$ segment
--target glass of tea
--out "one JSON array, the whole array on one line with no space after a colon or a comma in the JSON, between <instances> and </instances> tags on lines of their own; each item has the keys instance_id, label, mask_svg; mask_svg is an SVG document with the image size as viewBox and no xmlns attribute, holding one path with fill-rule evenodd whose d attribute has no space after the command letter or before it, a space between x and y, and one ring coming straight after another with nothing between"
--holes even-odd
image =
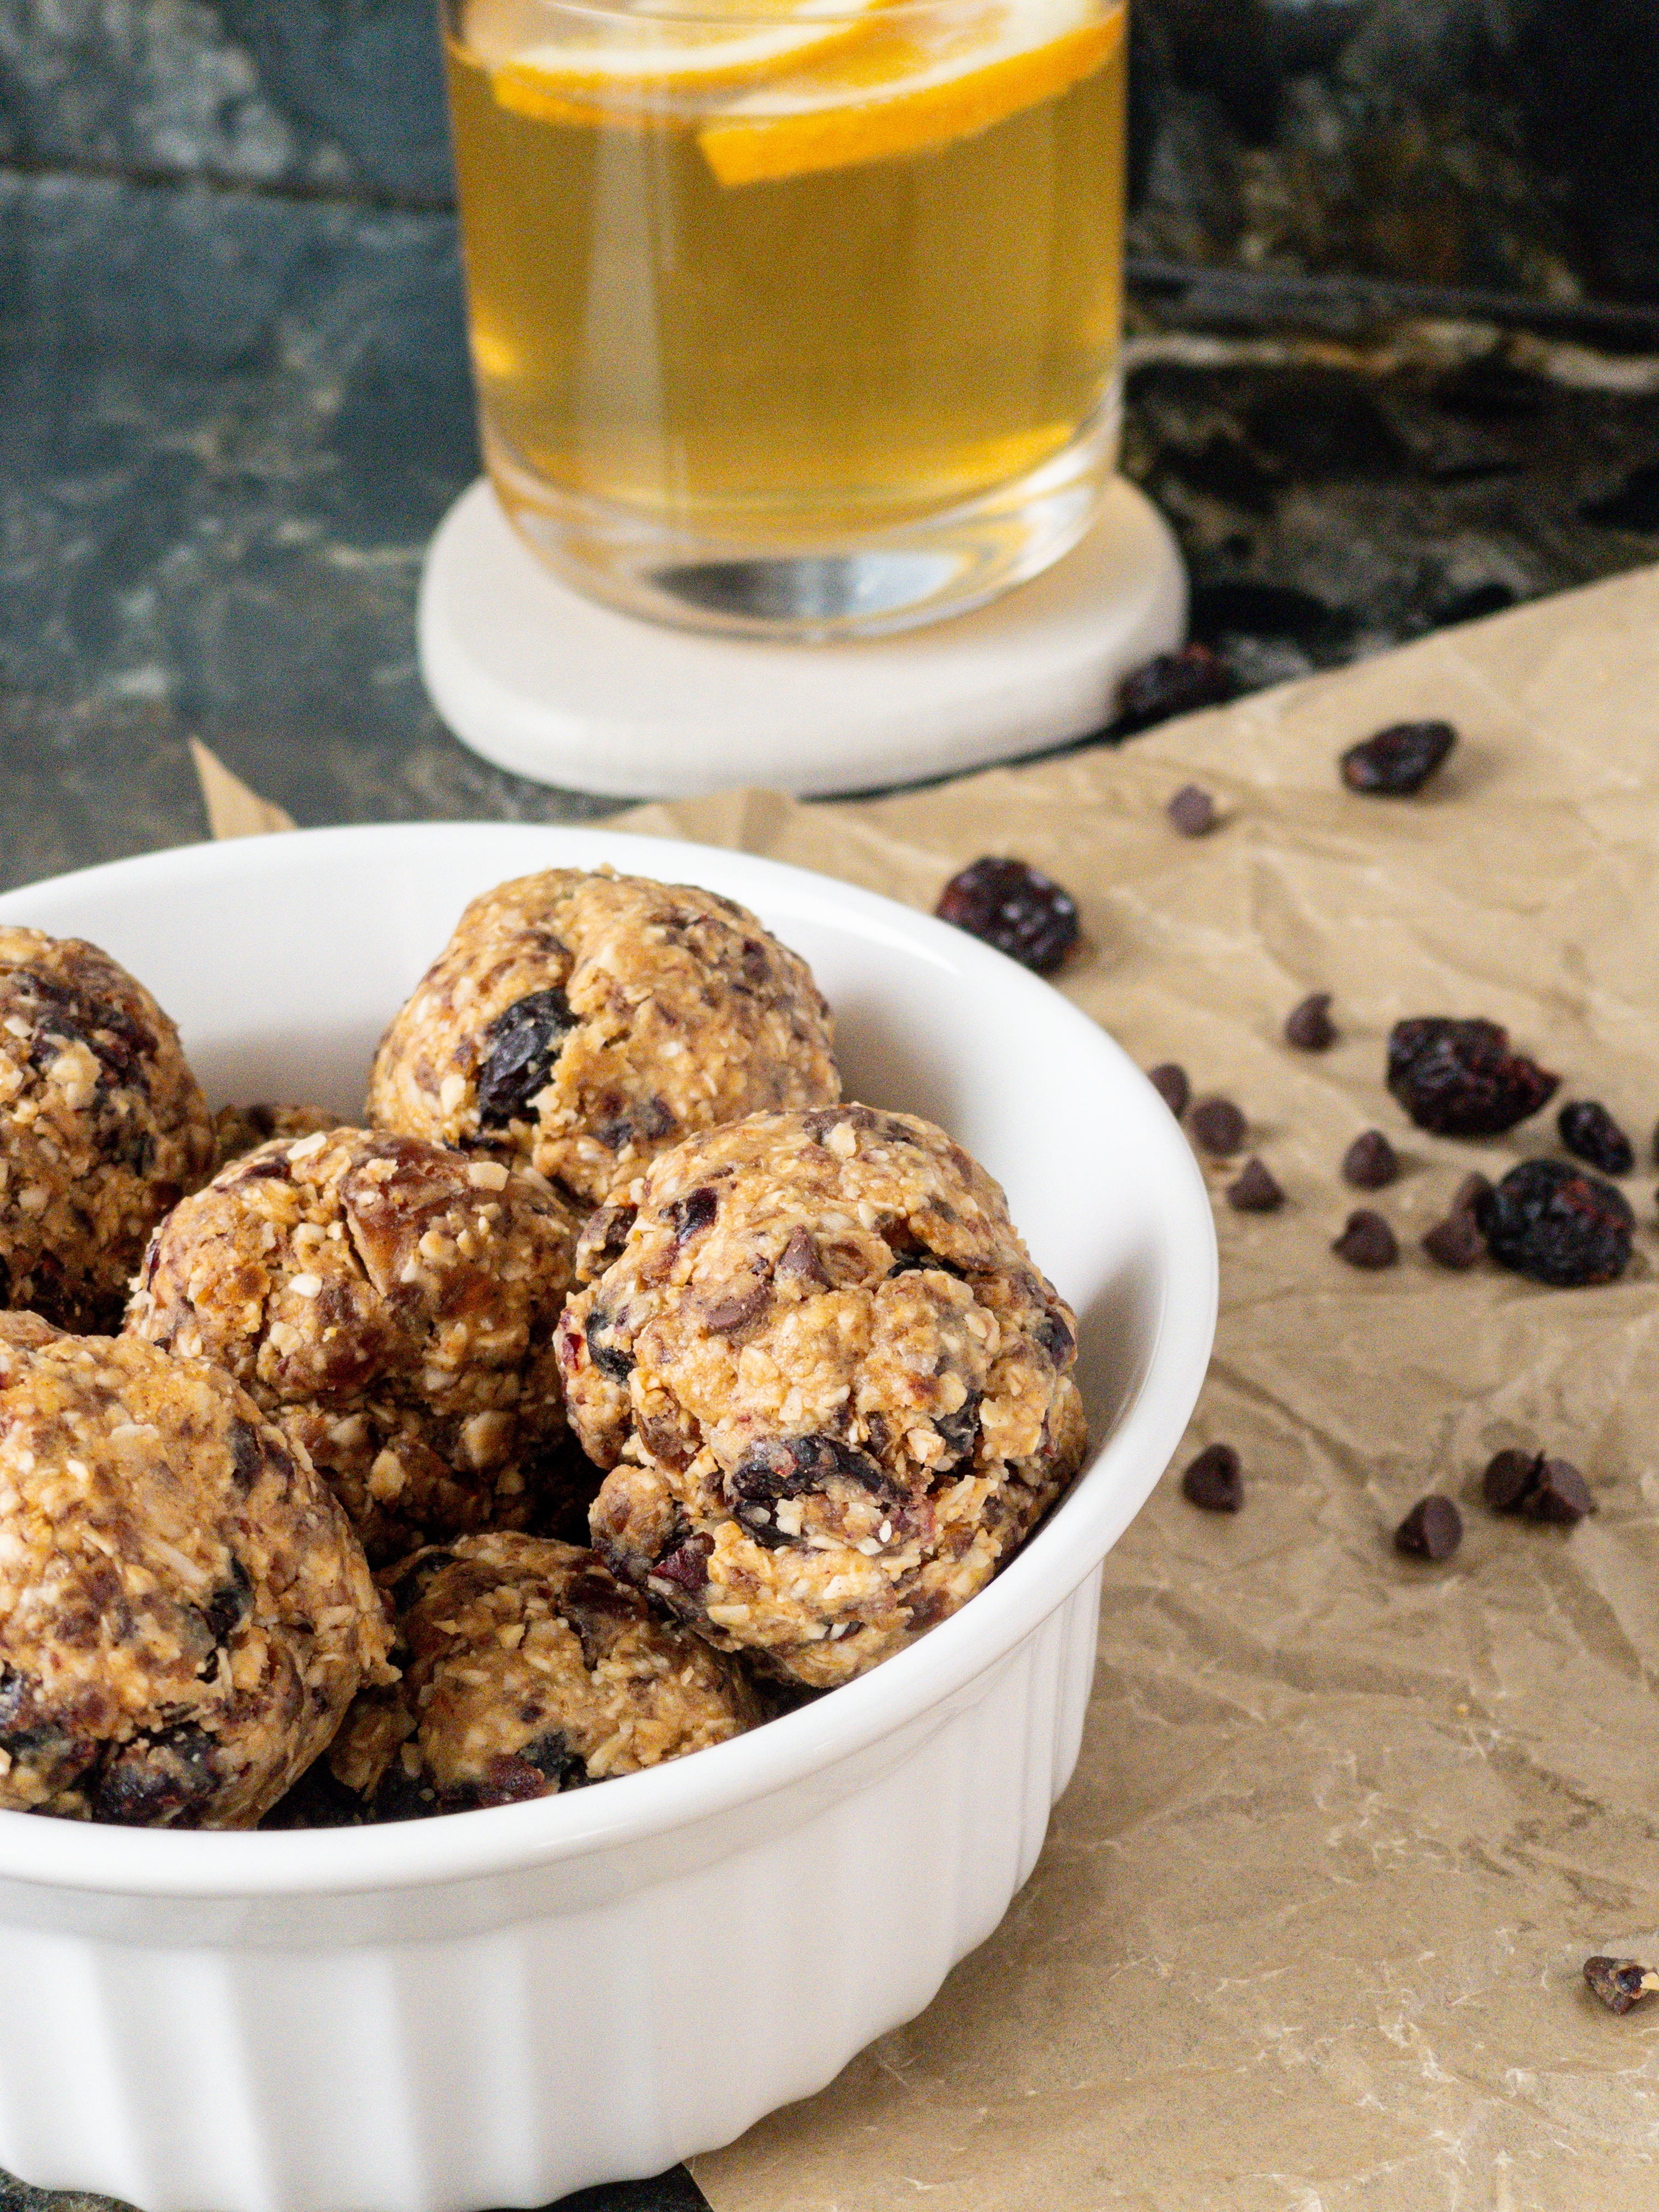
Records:
<instances>
[{"instance_id":1,"label":"glass of tea","mask_svg":"<svg viewBox=\"0 0 1659 2212\"><path fill-rule=\"evenodd\" d=\"M867 635L957 613L1045 568L1088 529L1111 477L1119 427L1126 17L1118 0L444 0L445 30L470 313L485 465L507 514L546 563L578 590L634 613L696 628L799 640Z\"/></svg>"}]
</instances>

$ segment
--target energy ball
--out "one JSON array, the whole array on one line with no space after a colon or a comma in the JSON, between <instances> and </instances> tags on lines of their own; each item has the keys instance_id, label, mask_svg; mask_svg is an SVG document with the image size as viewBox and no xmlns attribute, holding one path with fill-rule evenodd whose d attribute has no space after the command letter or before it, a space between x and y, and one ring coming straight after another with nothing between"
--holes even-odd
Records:
<instances>
[{"instance_id":1,"label":"energy ball","mask_svg":"<svg viewBox=\"0 0 1659 2212\"><path fill-rule=\"evenodd\" d=\"M183 1055L176 1028L144 988L94 945L21 927L0 927L0 1305L31 1310L71 1331L118 1329L129 1282L155 1222L210 1172L214 1134L204 1097Z\"/></svg>"},{"instance_id":2,"label":"energy ball","mask_svg":"<svg viewBox=\"0 0 1659 2212\"><path fill-rule=\"evenodd\" d=\"M126 1321L130 1334L226 1367L304 1450L333 1489L374 1561L394 1560L417 1545L483 1526L520 1525L556 1510L580 1458L568 1445L553 1328L572 1277L574 1224L564 1203L538 1176L410 1138L341 1128L263 1146L229 1166L173 1212L152 1240Z\"/></svg>"},{"instance_id":3,"label":"energy ball","mask_svg":"<svg viewBox=\"0 0 1659 2212\"><path fill-rule=\"evenodd\" d=\"M598 1554L722 1650L747 1651L763 1668L817 1688L834 1686L886 1658L963 1605L1012 1553L1080 1464L1085 1444L1072 1314L1028 1258L998 1185L943 1132L917 1117L852 1107L763 1115L689 1139L653 1164L636 1208L601 1209L585 1230L577 1264L590 1283L568 1304L559 1333L568 1415L586 1449L608 1472L589 1518Z\"/></svg>"},{"instance_id":4,"label":"energy ball","mask_svg":"<svg viewBox=\"0 0 1659 2212\"><path fill-rule=\"evenodd\" d=\"M228 1104L220 1109L214 1121L215 1144L214 1172L273 1139L294 1140L313 1133L326 1133L340 1126L338 1115L325 1107L257 1101L247 1104Z\"/></svg>"},{"instance_id":5,"label":"energy ball","mask_svg":"<svg viewBox=\"0 0 1659 2212\"><path fill-rule=\"evenodd\" d=\"M617 1581L587 1549L516 1534L491 1532L420 1552L387 1579L398 1614L401 1682L360 1698L325 1760L338 1810L353 1800L372 1818L398 1818L521 1801L648 1767L742 1733L763 1718L757 1695L735 1664L678 1626L658 1617L640 1594Z\"/></svg>"},{"instance_id":6,"label":"energy ball","mask_svg":"<svg viewBox=\"0 0 1659 2212\"><path fill-rule=\"evenodd\" d=\"M526 1162L589 1205L629 1185L653 1157L684 1135L763 1109L833 1103L841 1095L828 1008L805 963L769 935L751 913L709 890L610 874L556 869L503 884L469 905L447 946L384 1036L373 1071L368 1114L377 1126Z\"/></svg>"},{"instance_id":7,"label":"energy ball","mask_svg":"<svg viewBox=\"0 0 1659 2212\"><path fill-rule=\"evenodd\" d=\"M136 1340L66 1336L32 1315L0 1314L0 1804L20 1809L135 1826L251 1826L328 1743L361 1685L389 1681L387 1626L362 1550L329 1492L228 1374Z\"/></svg>"}]
</instances>

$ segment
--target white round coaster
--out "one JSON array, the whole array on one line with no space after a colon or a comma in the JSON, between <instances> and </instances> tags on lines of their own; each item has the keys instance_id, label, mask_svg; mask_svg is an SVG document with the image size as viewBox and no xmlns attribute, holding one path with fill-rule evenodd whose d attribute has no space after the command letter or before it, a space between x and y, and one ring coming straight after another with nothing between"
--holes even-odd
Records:
<instances>
[{"instance_id":1,"label":"white round coaster","mask_svg":"<svg viewBox=\"0 0 1659 2212\"><path fill-rule=\"evenodd\" d=\"M1188 605L1184 568L1168 526L1143 495L1120 478L1090 535L1056 566L988 605L956 619L866 642L798 646L702 635L636 620L583 599L552 577L513 531L488 483L481 478L451 508L428 548L419 600L418 635L421 673L437 712L463 743L499 766L542 781L609 796L679 798L753 783L814 796L932 778L1020 756L1086 733L1109 720L1117 683L1127 670L1181 641Z\"/></svg>"}]
</instances>

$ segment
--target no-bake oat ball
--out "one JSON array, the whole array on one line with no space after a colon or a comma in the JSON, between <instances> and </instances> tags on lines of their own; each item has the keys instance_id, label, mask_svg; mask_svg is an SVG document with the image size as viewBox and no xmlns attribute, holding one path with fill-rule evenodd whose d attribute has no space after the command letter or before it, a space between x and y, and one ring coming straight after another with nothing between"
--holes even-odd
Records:
<instances>
[{"instance_id":1,"label":"no-bake oat ball","mask_svg":"<svg viewBox=\"0 0 1659 2212\"><path fill-rule=\"evenodd\" d=\"M0 1314L0 1802L9 1808L128 1824L226 1827L251 1826L328 1743L361 1684L386 1680L387 1626L362 1551L330 1493L227 1374L134 1340L65 1336L31 1315Z\"/></svg>"},{"instance_id":2,"label":"no-bake oat ball","mask_svg":"<svg viewBox=\"0 0 1659 2212\"><path fill-rule=\"evenodd\" d=\"M20 927L0 927L0 1305L33 1310L56 1324L74 1330L118 1328L128 1285L156 1220L208 1174L213 1157L213 1131L205 1100L183 1055L176 1028L145 988L106 955L88 943Z\"/></svg>"},{"instance_id":3,"label":"no-bake oat ball","mask_svg":"<svg viewBox=\"0 0 1659 2212\"><path fill-rule=\"evenodd\" d=\"M447 948L386 1031L374 1066L368 1109L374 1124L452 1145L521 1158L589 1205L625 1188L653 1156L686 1134L763 1109L832 1103L841 1095L828 1009L806 966L738 904L700 888L576 870L554 870L502 884L469 905Z\"/></svg>"},{"instance_id":4,"label":"no-bake oat ball","mask_svg":"<svg viewBox=\"0 0 1659 2212\"><path fill-rule=\"evenodd\" d=\"M397 1607L401 1682L361 1697L327 1756L336 1816L353 1799L374 1818L397 1818L522 1801L651 1766L739 1734L763 1717L757 1696L736 1664L676 1625L657 1616L639 1593L617 1582L589 1551L553 1540L497 1532L422 1551L384 1580Z\"/></svg>"},{"instance_id":5,"label":"no-bake oat ball","mask_svg":"<svg viewBox=\"0 0 1659 2212\"><path fill-rule=\"evenodd\" d=\"M653 1164L637 1206L601 1209L585 1229L577 1265L591 1283L568 1304L559 1334L569 1417L589 1455L610 1471L590 1515L595 1550L611 1565L725 1650L749 1651L766 1668L814 1686L832 1686L888 1656L966 1601L1009 1557L1081 1463L1086 1434L1075 1382L1073 1316L1028 1258L997 1184L940 1129L910 1115L850 1107L763 1115L689 1139Z\"/></svg>"},{"instance_id":6,"label":"no-bake oat ball","mask_svg":"<svg viewBox=\"0 0 1659 2212\"><path fill-rule=\"evenodd\" d=\"M325 1108L309 1104L272 1102L256 1102L245 1104L228 1104L219 1110L214 1120L215 1146L214 1173L264 1145L276 1139L293 1140L340 1127L339 1116Z\"/></svg>"},{"instance_id":7,"label":"no-bake oat ball","mask_svg":"<svg viewBox=\"0 0 1659 2212\"><path fill-rule=\"evenodd\" d=\"M130 1334L226 1367L301 1446L333 1488L374 1560L394 1560L418 1544L483 1526L515 1526L558 1513L566 1487L586 1470L568 1442L552 1331L571 1279L574 1224L564 1201L535 1173L408 1138L345 1128L264 1146L230 1165L167 1218L150 1244L126 1322Z\"/></svg>"}]
</instances>

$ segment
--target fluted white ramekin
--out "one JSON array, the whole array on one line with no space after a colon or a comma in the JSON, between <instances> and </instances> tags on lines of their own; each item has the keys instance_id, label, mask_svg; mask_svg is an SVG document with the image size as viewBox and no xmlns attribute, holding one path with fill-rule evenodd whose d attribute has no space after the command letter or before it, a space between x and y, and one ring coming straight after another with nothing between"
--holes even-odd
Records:
<instances>
[{"instance_id":1,"label":"fluted white ramekin","mask_svg":"<svg viewBox=\"0 0 1659 2212\"><path fill-rule=\"evenodd\" d=\"M313 1098L356 1115L374 1039L477 890L540 866L599 866L704 884L744 902L809 959L836 1007L848 1096L926 1113L948 1126L1003 1182L1033 1254L1078 1310L1094 1455L1070 1495L1000 1578L911 1650L798 1713L679 1763L555 1798L383 1829L240 1835L144 1832L0 1812L0 2166L40 2185L104 2191L156 2212L457 2212L544 2203L589 2183L655 2172L824 2084L862 2045L921 2010L952 1965L990 1934L1037 1858L1051 1806L1075 1765L1093 1667L1101 1561L1164 1468L1196 1398L1213 1333L1217 1263L1209 1202L1183 1138L1158 1097L1117 1047L1048 986L945 925L822 878L726 852L593 831L444 825L334 830L183 849L59 878L0 897L0 920L91 938L127 964L173 1014L211 1097Z\"/></svg>"}]
</instances>

